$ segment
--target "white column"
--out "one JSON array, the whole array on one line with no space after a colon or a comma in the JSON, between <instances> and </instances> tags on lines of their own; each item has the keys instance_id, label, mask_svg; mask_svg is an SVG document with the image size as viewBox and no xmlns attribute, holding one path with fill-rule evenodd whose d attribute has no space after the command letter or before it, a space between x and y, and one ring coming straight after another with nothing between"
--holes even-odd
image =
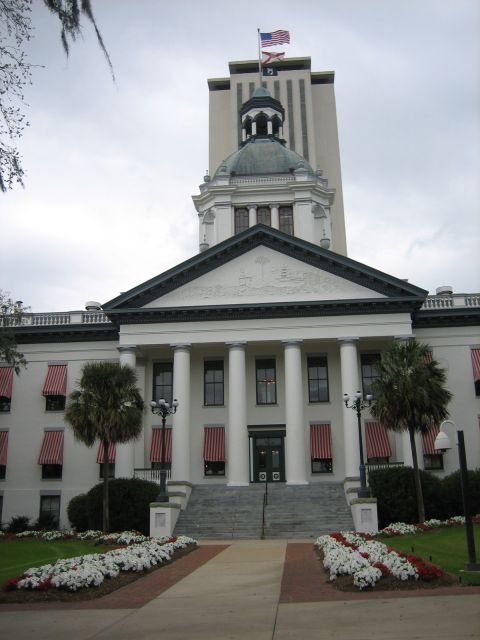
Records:
<instances>
[{"instance_id":1,"label":"white column","mask_svg":"<svg viewBox=\"0 0 480 640\"><path fill-rule=\"evenodd\" d=\"M271 120L269 119L267 122L267 133L268 135L272 135L273 133L273 125Z\"/></svg>"},{"instance_id":2,"label":"white column","mask_svg":"<svg viewBox=\"0 0 480 640\"><path fill-rule=\"evenodd\" d=\"M285 411L286 429L285 450L286 476L287 484L308 484L306 465L305 429L304 412L304 395L302 375L301 350L301 340L283 340L284 348L285 370Z\"/></svg>"},{"instance_id":3,"label":"white column","mask_svg":"<svg viewBox=\"0 0 480 640\"><path fill-rule=\"evenodd\" d=\"M134 441L123 444L119 444L116 446L115 469L115 478L132 478L134 474ZM118 347L120 354L120 364L130 366L135 372L136 368L136 346L124 346L122 347Z\"/></svg>"},{"instance_id":4,"label":"white column","mask_svg":"<svg viewBox=\"0 0 480 640\"><path fill-rule=\"evenodd\" d=\"M249 227L251 227L257 224L257 219L256 214L257 206L252 204L249 208Z\"/></svg>"},{"instance_id":5,"label":"white column","mask_svg":"<svg viewBox=\"0 0 480 640\"><path fill-rule=\"evenodd\" d=\"M173 398L178 400L179 405L177 411L172 417L172 479L178 481L190 481L190 367L190 344L172 344L174 351L173 380Z\"/></svg>"},{"instance_id":6,"label":"white column","mask_svg":"<svg viewBox=\"0 0 480 640\"><path fill-rule=\"evenodd\" d=\"M345 476L349 478L355 477L359 477L359 468L360 462L358 432L358 424L356 412L343 404L343 419L344 441L345 467ZM358 369L357 346L356 347L357 338L346 338L344 339L339 339L340 345L341 377L341 393L355 394L360 388Z\"/></svg>"},{"instance_id":7,"label":"white column","mask_svg":"<svg viewBox=\"0 0 480 640\"><path fill-rule=\"evenodd\" d=\"M269 206L271 206L271 226L276 229L279 229L279 204L277 203L273 203Z\"/></svg>"},{"instance_id":8,"label":"white column","mask_svg":"<svg viewBox=\"0 0 480 640\"><path fill-rule=\"evenodd\" d=\"M228 442L228 486L244 486L249 484L249 461L247 421L246 365L245 354L245 342L226 343L229 348L229 359L228 363L229 371L228 418L227 438Z\"/></svg>"}]
</instances>

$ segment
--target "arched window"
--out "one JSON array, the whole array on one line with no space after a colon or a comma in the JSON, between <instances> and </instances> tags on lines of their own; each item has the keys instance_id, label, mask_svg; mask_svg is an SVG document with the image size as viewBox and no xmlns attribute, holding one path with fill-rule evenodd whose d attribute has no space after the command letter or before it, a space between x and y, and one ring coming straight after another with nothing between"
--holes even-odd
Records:
<instances>
[{"instance_id":1,"label":"arched window","mask_svg":"<svg viewBox=\"0 0 480 640\"><path fill-rule=\"evenodd\" d=\"M268 131L267 120L267 116L263 113L259 113L255 119L256 125L256 134L259 135L267 135Z\"/></svg>"},{"instance_id":2,"label":"arched window","mask_svg":"<svg viewBox=\"0 0 480 640\"><path fill-rule=\"evenodd\" d=\"M257 224L263 224L267 226L271 226L271 215L270 208L268 207L258 207L257 210Z\"/></svg>"},{"instance_id":3,"label":"arched window","mask_svg":"<svg viewBox=\"0 0 480 640\"><path fill-rule=\"evenodd\" d=\"M294 235L293 220L293 210L292 206L280 206L279 209L279 230L290 235Z\"/></svg>"},{"instance_id":4,"label":"arched window","mask_svg":"<svg viewBox=\"0 0 480 640\"><path fill-rule=\"evenodd\" d=\"M250 117L247 117L244 121L244 126L246 134L246 138L251 137L252 133L252 121Z\"/></svg>"}]
</instances>

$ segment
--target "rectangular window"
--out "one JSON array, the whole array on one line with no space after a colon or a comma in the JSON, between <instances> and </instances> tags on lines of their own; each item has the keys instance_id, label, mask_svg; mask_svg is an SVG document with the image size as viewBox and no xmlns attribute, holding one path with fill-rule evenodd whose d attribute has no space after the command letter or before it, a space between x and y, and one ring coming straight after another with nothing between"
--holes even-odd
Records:
<instances>
[{"instance_id":1,"label":"rectangular window","mask_svg":"<svg viewBox=\"0 0 480 640\"><path fill-rule=\"evenodd\" d=\"M293 208L290 206L280 206L279 209L279 230L290 235L294 235L293 220Z\"/></svg>"},{"instance_id":2,"label":"rectangular window","mask_svg":"<svg viewBox=\"0 0 480 640\"><path fill-rule=\"evenodd\" d=\"M379 375L378 373L377 364L380 359L380 354L377 353L373 354L361 354L361 361L362 383L363 395L364 397L369 394L373 395L372 386L373 382L378 379Z\"/></svg>"},{"instance_id":3,"label":"rectangular window","mask_svg":"<svg viewBox=\"0 0 480 640\"><path fill-rule=\"evenodd\" d=\"M46 402L45 411L63 411L65 408L66 399L65 396L55 395L45 397Z\"/></svg>"},{"instance_id":4,"label":"rectangular window","mask_svg":"<svg viewBox=\"0 0 480 640\"><path fill-rule=\"evenodd\" d=\"M45 382L42 393L46 400L45 411L63 411L65 408L65 403L67 384L67 364L49 364Z\"/></svg>"},{"instance_id":5,"label":"rectangular window","mask_svg":"<svg viewBox=\"0 0 480 640\"><path fill-rule=\"evenodd\" d=\"M204 461L204 476L225 476L225 462L221 461Z\"/></svg>"},{"instance_id":6,"label":"rectangular window","mask_svg":"<svg viewBox=\"0 0 480 640\"><path fill-rule=\"evenodd\" d=\"M115 464L114 462L112 463L108 463L108 477L111 478L115 478ZM104 478L104 466L103 464L99 464L99 478L102 479Z\"/></svg>"},{"instance_id":7,"label":"rectangular window","mask_svg":"<svg viewBox=\"0 0 480 640\"><path fill-rule=\"evenodd\" d=\"M312 473L332 473L333 469L332 458L331 431L331 427L330 423L312 423L310 426L310 437L311 467Z\"/></svg>"},{"instance_id":8,"label":"rectangular window","mask_svg":"<svg viewBox=\"0 0 480 640\"><path fill-rule=\"evenodd\" d=\"M276 393L276 378L275 359L271 358L272 359L256 359L256 401L258 405L265 405L276 404L277 400Z\"/></svg>"},{"instance_id":9,"label":"rectangular window","mask_svg":"<svg viewBox=\"0 0 480 640\"><path fill-rule=\"evenodd\" d=\"M471 357L472 363L475 393L476 396L480 396L480 349L475 348L471 350Z\"/></svg>"},{"instance_id":10,"label":"rectangular window","mask_svg":"<svg viewBox=\"0 0 480 640\"><path fill-rule=\"evenodd\" d=\"M327 361L327 357L308 357L307 361L308 371L309 399L309 403L326 402L329 400L328 372Z\"/></svg>"},{"instance_id":11,"label":"rectangular window","mask_svg":"<svg viewBox=\"0 0 480 640\"><path fill-rule=\"evenodd\" d=\"M271 212L269 207L258 207L257 210L257 224L263 224L267 226L271 226Z\"/></svg>"},{"instance_id":12,"label":"rectangular window","mask_svg":"<svg viewBox=\"0 0 480 640\"><path fill-rule=\"evenodd\" d=\"M160 470L162 469L162 465L161 461L155 461L151 463L151 466L152 470ZM164 465L164 469L168 471L169 470L171 470L171 461L165 461Z\"/></svg>"},{"instance_id":13,"label":"rectangular window","mask_svg":"<svg viewBox=\"0 0 480 640\"><path fill-rule=\"evenodd\" d=\"M249 212L247 208L239 208L234 210L234 233L237 234L249 228Z\"/></svg>"},{"instance_id":14,"label":"rectangular window","mask_svg":"<svg viewBox=\"0 0 480 640\"><path fill-rule=\"evenodd\" d=\"M173 362L164 362L154 363L153 368L153 384L152 399L156 401L163 399L171 405L173 400Z\"/></svg>"},{"instance_id":15,"label":"rectangular window","mask_svg":"<svg viewBox=\"0 0 480 640\"><path fill-rule=\"evenodd\" d=\"M6 465L0 464L0 480L4 480L6 477ZM1 523L1 519L0 521Z\"/></svg>"},{"instance_id":16,"label":"rectangular window","mask_svg":"<svg viewBox=\"0 0 480 640\"><path fill-rule=\"evenodd\" d=\"M311 464L312 473L332 473L333 470L332 459L312 459Z\"/></svg>"},{"instance_id":17,"label":"rectangular window","mask_svg":"<svg viewBox=\"0 0 480 640\"><path fill-rule=\"evenodd\" d=\"M42 464L42 479L61 479L62 475L63 465L57 464Z\"/></svg>"},{"instance_id":18,"label":"rectangular window","mask_svg":"<svg viewBox=\"0 0 480 640\"><path fill-rule=\"evenodd\" d=\"M51 517L57 528L59 524L60 514L60 495L49 495L45 496L40 496L40 513L39 515L41 520Z\"/></svg>"},{"instance_id":19,"label":"rectangular window","mask_svg":"<svg viewBox=\"0 0 480 640\"><path fill-rule=\"evenodd\" d=\"M444 467L443 462L443 454L439 453L440 454L426 454L422 457L424 457L424 470L443 470Z\"/></svg>"},{"instance_id":20,"label":"rectangular window","mask_svg":"<svg viewBox=\"0 0 480 640\"><path fill-rule=\"evenodd\" d=\"M0 412L10 412L11 408L11 400L13 384L13 367L0 367Z\"/></svg>"},{"instance_id":21,"label":"rectangular window","mask_svg":"<svg viewBox=\"0 0 480 640\"><path fill-rule=\"evenodd\" d=\"M223 360L210 360L204 362L204 406L222 406L224 403L224 364Z\"/></svg>"}]
</instances>

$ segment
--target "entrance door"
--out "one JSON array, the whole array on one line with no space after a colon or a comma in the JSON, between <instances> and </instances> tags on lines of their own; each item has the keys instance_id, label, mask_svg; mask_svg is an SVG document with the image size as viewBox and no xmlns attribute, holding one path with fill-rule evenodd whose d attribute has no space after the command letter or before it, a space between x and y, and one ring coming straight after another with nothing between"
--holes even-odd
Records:
<instances>
[{"instance_id":1,"label":"entrance door","mask_svg":"<svg viewBox=\"0 0 480 640\"><path fill-rule=\"evenodd\" d=\"M254 439L254 482L285 482L285 477L284 447L283 436L256 436Z\"/></svg>"}]
</instances>

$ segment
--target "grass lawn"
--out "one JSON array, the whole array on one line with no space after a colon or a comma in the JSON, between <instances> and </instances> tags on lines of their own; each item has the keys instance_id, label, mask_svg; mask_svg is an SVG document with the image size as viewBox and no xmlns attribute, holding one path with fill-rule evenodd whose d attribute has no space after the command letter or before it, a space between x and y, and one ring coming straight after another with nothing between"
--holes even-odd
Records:
<instances>
[{"instance_id":1,"label":"grass lawn","mask_svg":"<svg viewBox=\"0 0 480 640\"><path fill-rule=\"evenodd\" d=\"M61 558L66 558L89 554L101 553L112 548L105 546L95 546L91 541L69 540L61 540L49 542L30 539L26 539L18 541L0 541L0 587L9 579L22 574L26 569L54 562Z\"/></svg>"},{"instance_id":2,"label":"grass lawn","mask_svg":"<svg viewBox=\"0 0 480 640\"><path fill-rule=\"evenodd\" d=\"M468 558L465 527L460 526L452 528L435 530L431 532L394 537L390 539L381 539L385 544L398 551L418 556L437 565L447 572L459 576L465 584L480 585L480 573L464 572L463 570ZM480 525L475 525L474 532L477 562L480 562Z\"/></svg>"}]
</instances>

